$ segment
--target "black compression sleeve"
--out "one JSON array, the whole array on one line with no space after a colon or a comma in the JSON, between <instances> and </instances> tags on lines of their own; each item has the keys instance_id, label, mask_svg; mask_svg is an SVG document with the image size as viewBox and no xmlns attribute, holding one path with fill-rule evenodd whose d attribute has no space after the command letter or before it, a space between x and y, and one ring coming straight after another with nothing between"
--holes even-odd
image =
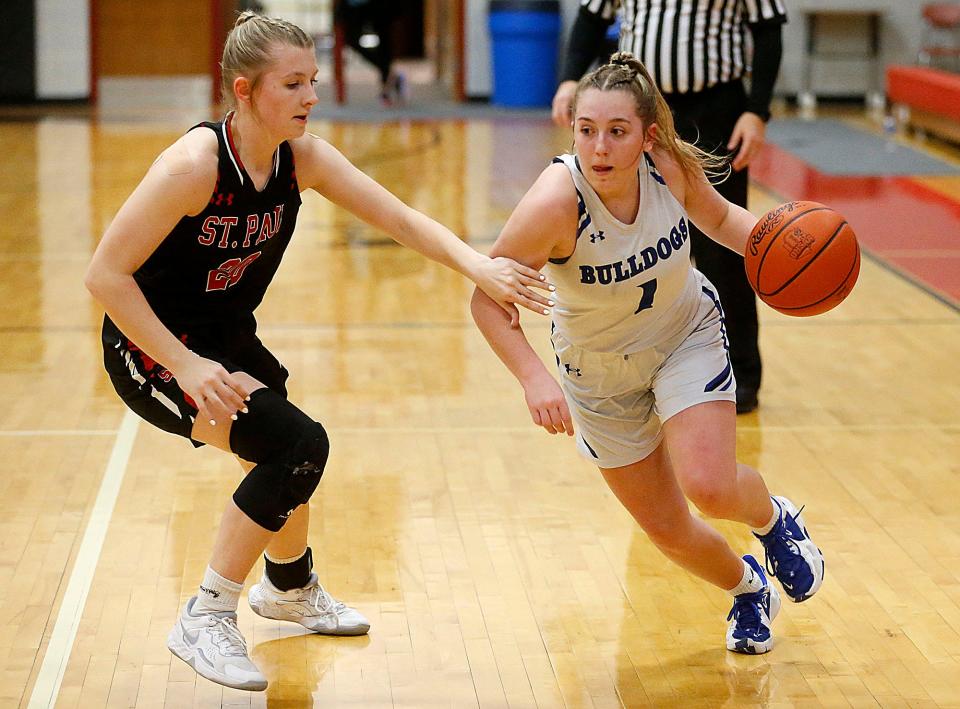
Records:
<instances>
[{"instance_id":1,"label":"black compression sleeve","mask_svg":"<svg viewBox=\"0 0 960 709\"><path fill-rule=\"evenodd\" d=\"M578 81L586 72L603 50L603 43L607 29L611 22L603 19L600 15L593 14L581 6L572 27L563 67L560 77L561 82L569 80Z\"/></svg>"},{"instance_id":2,"label":"black compression sleeve","mask_svg":"<svg viewBox=\"0 0 960 709\"><path fill-rule=\"evenodd\" d=\"M782 49L781 23L764 23L750 26L754 46L752 64L751 89L747 104L747 111L757 114L766 121L770 115L769 108L781 61Z\"/></svg>"}]
</instances>

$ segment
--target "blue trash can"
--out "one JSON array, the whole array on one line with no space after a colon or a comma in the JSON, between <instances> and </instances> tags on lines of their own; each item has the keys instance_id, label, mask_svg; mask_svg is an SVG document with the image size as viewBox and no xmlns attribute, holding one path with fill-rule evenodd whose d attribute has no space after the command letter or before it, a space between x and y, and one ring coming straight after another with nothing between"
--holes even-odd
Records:
<instances>
[{"instance_id":1,"label":"blue trash can","mask_svg":"<svg viewBox=\"0 0 960 709\"><path fill-rule=\"evenodd\" d=\"M561 23L558 0L491 0L489 19L493 65L493 104L505 106L526 107L550 106L556 87L558 45Z\"/></svg>"}]
</instances>

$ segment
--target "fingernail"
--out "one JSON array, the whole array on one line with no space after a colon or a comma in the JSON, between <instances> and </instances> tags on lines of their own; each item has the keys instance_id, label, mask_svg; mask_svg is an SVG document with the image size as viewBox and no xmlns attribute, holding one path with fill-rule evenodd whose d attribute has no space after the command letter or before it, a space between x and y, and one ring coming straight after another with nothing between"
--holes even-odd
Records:
<instances>
[{"instance_id":1,"label":"fingernail","mask_svg":"<svg viewBox=\"0 0 960 709\"><path fill-rule=\"evenodd\" d=\"M237 414L233 414L232 413L231 418L235 422L238 418Z\"/></svg>"},{"instance_id":2,"label":"fingernail","mask_svg":"<svg viewBox=\"0 0 960 709\"><path fill-rule=\"evenodd\" d=\"M540 275L539 278L540 281L544 281L546 280L544 275Z\"/></svg>"},{"instance_id":3,"label":"fingernail","mask_svg":"<svg viewBox=\"0 0 960 709\"><path fill-rule=\"evenodd\" d=\"M209 423L211 426L215 426L216 425L216 421L214 419L210 419L209 422Z\"/></svg>"},{"instance_id":4,"label":"fingernail","mask_svg":"<svg viewBox=\"0 0 960 709\"><path fill-rule=\"evenodd\" d=\"M549 288L550 291L555 291L556 289L556 287L552 285L550 285Z\"/></svg>"},{"instance_id":5,"label":"fingernail","mask_svg":"<svg viewBox=\"0 0 960 709\"><path fill-rule=\"evenodd\" d=\"M549 314L549 310L545 309L541 312L545 315L547 315Z\"/></svg>"},{"instance_id":6,"label":"fingernail","mask_svg":"<svg viewBox=\"0 0 960 709\"><path fill-rule=\"evenodd\" d=\"M242 413L249 413L249 409L246 407L245 406L242 410Z\"/></svg>"},{"instance_id":7,"label":"fingernail","mask_svg":"<svg viewBox=\"0 0 960 709\"><path fill-rule=\"evenodd\" d=\"M552 307L553 306L555 305L555 302L551 300L548 300L548 305Z\"/></svg>"},{"instance_id":8,"label":"fingernail","mask_svg":"<svg viewBox=\"0 0 960 709\"><path fill-rule=\"evenodd\" d=\"M245 397L244 401L245 401L249 402L250 400L250 396L246 396L248 397Z\"/></svg>"}]
</instances>

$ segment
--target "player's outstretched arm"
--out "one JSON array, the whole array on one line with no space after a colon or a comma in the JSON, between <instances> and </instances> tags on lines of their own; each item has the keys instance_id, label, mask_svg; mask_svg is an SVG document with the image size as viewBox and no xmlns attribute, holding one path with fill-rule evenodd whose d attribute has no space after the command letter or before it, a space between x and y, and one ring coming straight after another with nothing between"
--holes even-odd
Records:
<instances>
[{"instance_id":1,"label":"player's outstretched arm","mask_svg":"<svg viewBox=\"0 0 960 709\"><path fill-rule=\"evenodd\" d=\"M550 257L568 256L574 248L576 228L576 195L566 167L552 164L541 176L515 209L490 252L494 255L505 255L534 268L541 268ZM471 309L475 322L494 351L522 385L532 421L552 434L564 432L573 436L573 426L568 407L558 384L527 340L521 328L512 326L510 316L497 307L485 294L476 290L471 302Z\"/></svg>"},{"instance_id":2,"label":"player's outstretched arm","mask_svg":"<svg viewBox=\"0 0 960 709\"><path fill-rule=\"evenodd\" d=\"M541 314L548 314L549 298L533 289L551 290L545 278L535 269L506 258L490 258L476 251L438 222L410 207L352 164L330 144L309 133L293 142L295 152L298 178L302 188L312 188L367 223L385 232L400 243L468 277L517 322L516 305Z\"/></svg>"}]
</instances>

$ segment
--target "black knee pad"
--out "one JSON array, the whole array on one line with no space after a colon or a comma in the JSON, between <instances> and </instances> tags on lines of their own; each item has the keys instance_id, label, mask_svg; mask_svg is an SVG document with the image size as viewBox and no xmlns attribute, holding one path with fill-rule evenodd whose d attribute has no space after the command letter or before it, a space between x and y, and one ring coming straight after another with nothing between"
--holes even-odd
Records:
<instances>
[{"instance_id":1,"label":"black knee pad","mask_svg":"<svg viewBox=\"0 0 960 709\"><path fill-rule=\"evenodd\" d=\"M233 498L239 509L260 526L275 532L281 529L289 516L299 505L307 503L319 484L329 453L329 439L323 427L271 389L260 389L251 395L247 414L241 414L231 429L230 439L231 449L241 458L256 464L234 493Z\"/></svg>"}]
</instances>

